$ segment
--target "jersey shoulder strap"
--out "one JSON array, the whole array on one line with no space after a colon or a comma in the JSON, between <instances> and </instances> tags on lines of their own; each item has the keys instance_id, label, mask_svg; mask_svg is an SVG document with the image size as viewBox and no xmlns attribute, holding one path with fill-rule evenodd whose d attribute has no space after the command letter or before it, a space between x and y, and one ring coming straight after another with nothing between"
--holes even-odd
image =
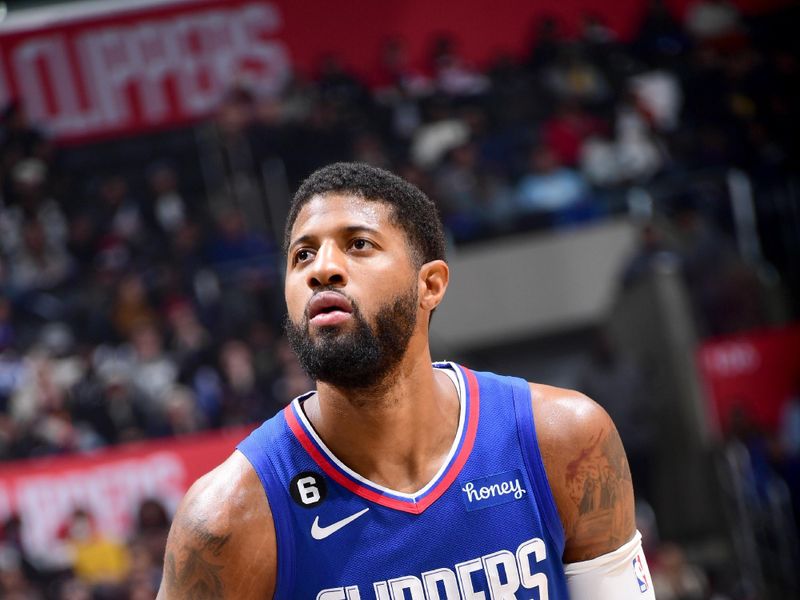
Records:
<instances>
[{"instance_id":1,"label":"jersey shoulder strap","mask_svg":"<svg viewBox=\"0 0 800 600\"><path fill-rule=\"evenodd\" d=\"M263 424L237 445L237 450L245 456L254 468L263 486L272 515L276 538L277 554L277 574L274 598L290 597L286 591L294 589L295 560L293 534L290 519L290 509L282 483L271 457L284 442L288 430L282 410Z\"/></svg>"},{"instance_id":2,"label":"jersey shoulder strap","mask_svg":"<svg viewBox=\"0 0 800 600\"><path fill-rule=\"evenodd\" d=\"M508 376L512 389L519 441L527 472L532 482L538 505L541 510L544 521L552 538L563 551L564 543L564 531L542 459L537 437L529 383L523 379Z\"/></svg>"}]
</instances>

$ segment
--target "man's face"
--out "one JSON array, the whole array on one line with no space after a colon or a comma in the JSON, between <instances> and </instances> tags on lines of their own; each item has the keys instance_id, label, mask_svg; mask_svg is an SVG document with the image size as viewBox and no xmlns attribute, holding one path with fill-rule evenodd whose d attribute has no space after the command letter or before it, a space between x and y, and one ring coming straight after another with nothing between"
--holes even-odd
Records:
<instances>
[{"instance_id":1,"label":"man's face","mask_svg":"<svg viewBox=\"0 0 800 600\"><path fill-rule=\"evenodd\" d=\"M417 323L419 306L418 271L410 255L405 232L391 222L391 206L382 202L368 201L346 194L328 194L312 198L301 210L292 228L288 252L285 290L288 312L286 327L287 336L304 369L313 378L339 387L354 388L370 387L381 383L399 363L404 355Z\"/></svg>"}]
</instances>

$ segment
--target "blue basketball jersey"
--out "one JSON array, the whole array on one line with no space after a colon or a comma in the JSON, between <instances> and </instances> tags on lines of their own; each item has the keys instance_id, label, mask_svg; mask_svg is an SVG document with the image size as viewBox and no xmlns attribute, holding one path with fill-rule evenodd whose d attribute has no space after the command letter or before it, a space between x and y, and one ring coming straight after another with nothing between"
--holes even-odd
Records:
<instances>
[{"instance_id":1,"label":"blue basketball jersey","mask_svg":"<svg viewBox=\"0 0 800 600\"><path fill-rule=\"evenodd\" d=\"M568 596L561 558L564 542L559 516L549 487L536 440L529 388L525 380L472 371L452 363L437 363L433 366L447 371L458 388L461 405L459 427L449 455L433 480L416 493L401 493L376 484L360 476L338 460L322 442L304 415L302 403L312 392L294 400L283 412L266 422L237 447L258 471L275 523L278 568L275 598L330 600L418 600L493 599L568 600Z\"/></svg>"}]
</instances>

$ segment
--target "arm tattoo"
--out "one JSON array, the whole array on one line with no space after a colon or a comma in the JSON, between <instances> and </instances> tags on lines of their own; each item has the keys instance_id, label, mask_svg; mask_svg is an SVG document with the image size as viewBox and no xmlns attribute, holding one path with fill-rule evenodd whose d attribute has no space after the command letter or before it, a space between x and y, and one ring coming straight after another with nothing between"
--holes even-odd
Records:
<instances>
[{"instance_id":1,"label":"arm tattoo","mask_svg":"<svg viewBox=\"0 0 800 600\"><path fill-rule=\"evenodd\" d=\"M630 525L633 521L633 509L630 502L625 502L625 493L631 485L631 477L623 447L616 430L602 430L566 467L565 478L569 496L577 509L577 517L571 531L565 532L567 536L574 539L579 548L577 560L584 560L593 556L598 548L614 549L625 542L630 533Z\"/></svg>"},{"instance_id":2,"label":"arm tattoo","mask_svg":"<svg viewBox=\"0 0 800 600\"><path fill-rule=\"evenodd\" d=\"M174 552L168 552L165 559L165 577L168 589L183 597L201 600L218 599L224 597L222 580L220 574L225 565L217 561L232 535L215 535L208 530L203 520L186 520L181 524L184 531L180 538L178 544L182 559L179 565Z\"/></svg>"}]
</instances>

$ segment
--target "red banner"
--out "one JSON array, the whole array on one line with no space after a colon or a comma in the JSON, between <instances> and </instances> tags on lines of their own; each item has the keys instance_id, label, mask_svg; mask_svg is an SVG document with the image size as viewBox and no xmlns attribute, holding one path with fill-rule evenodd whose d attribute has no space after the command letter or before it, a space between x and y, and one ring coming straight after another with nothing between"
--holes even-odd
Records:
<instances>
[{"instance_id":1,"label":"red banner","mask_svg":"<svg viewBox=\"0 0 800 600\"><path fill-rule=\"evenodd\" d=\"M774 432L779 426L782 408L791 397L800 394L800 323L786 328L754 332L719 339L702 344L699 354L699 366L706 385L715 416L722 432L728 431L732 413L738 410L744 412L747 418L765 431Z\"/></svg>"},{"instance_id":2,"label":"red banner","mask_svg":"<svg viewBox=\"0 0 800 600\"><path fill-rule=\"evenodd\" d=\"M136 7L118 3L96 4L95 14L69 17L68 9L40 9L41 18L6 26L0 34L0 105L11 98L21 98L31 121L42 124L59 139L78 140L129 133L165 126L176 126L209 114L233 82L244 82L257 92L269 92L281 88L289 74L289 59L285 44L276 38L283 26L281 15L273 3L258 0L175 1Z\"/></svg>"},{"instance_id":3,"label":"red banner","mask_svg":"<svg viewBox=\"0 0 800 600\"><path fill-rule=\"evenodd\" d=\"M99 530L116 539L126 540L131 533L140 503L147 498L159 499L171 516L188 488L196 479L223 461L250 431L252 427L179 439L131 444L89 455L20 461L0 466L0 523L14 513L20 516L23 527L23 542L33 557L45 564L51 564L67 552L57 534L76 508L83 508L88 512Z\"/></svg>"},{"instance_id":4,"label":"red banner","mask_svg":"<svg viewBox=\"0 0 800 600\"><path fill-rule=\"evenodd\" d=\"M577 35L586 15L597 15L624 40L635 34L645 6L640 0L537 0L509 0L499 3L494 0L403 0L332 2L321 0L141 0L136 3L119 0L99 2L40 7L0 21L0 106L11 98L22 98L32 122L44 125L57 139L77 141L142 132L151 129L178 126L209 115L225 92L237 81L248 84L256 93L268 93L281 88L294 66L306 74L313 73L322 55L332 51L361 76L368 77L377 68L381 46L388 37L404 39L411 62L424 69L433 38L444 33L453 37L464 60L482 69L500 52L523 57L528 50L535 23L544 15L555 15L567 35ZM762 11L786 4L788 0L735 0L742 9ZM680 15L690 0L673 0L668 4Z\"/></svg>"}]
</instances>

